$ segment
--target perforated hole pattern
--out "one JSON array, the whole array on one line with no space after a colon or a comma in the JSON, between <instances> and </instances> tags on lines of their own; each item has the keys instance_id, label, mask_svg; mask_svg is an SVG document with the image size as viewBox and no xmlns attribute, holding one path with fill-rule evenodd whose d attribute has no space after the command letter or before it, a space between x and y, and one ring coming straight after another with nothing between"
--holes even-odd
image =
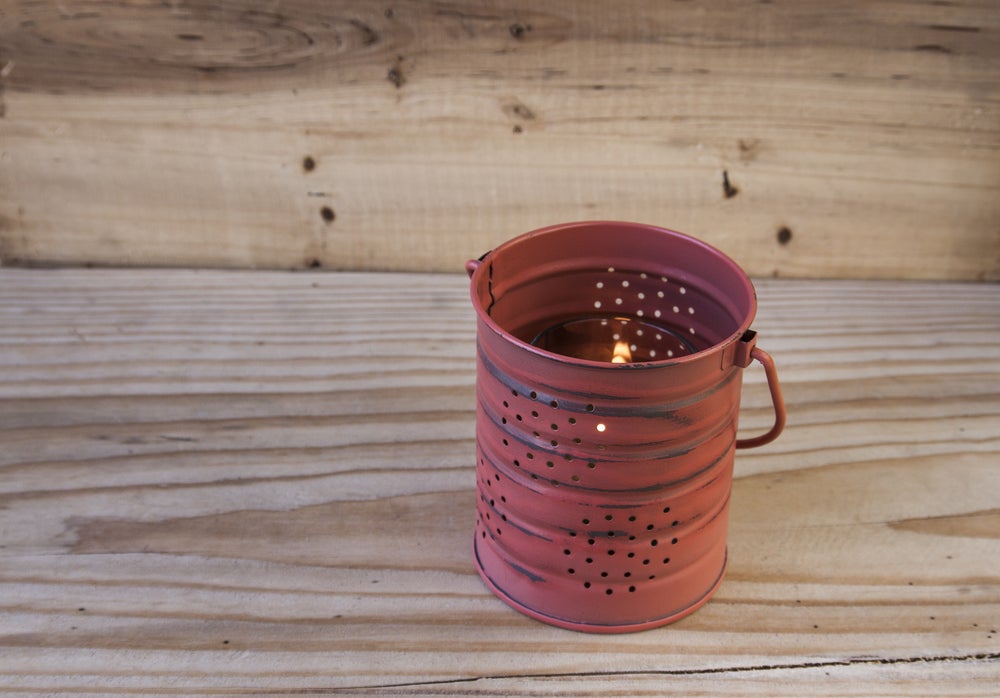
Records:
<instances>
[{"instance_id":1,"label":"perforated hole pattern","mask_svg":"<svg viewBox=\"0 0 1000 698\"><path fill-rule=\"evenodd\" d=\"M593 477L600 468L622 466L603 461L599 456L609 448L602 438L609 428L592 403L582 405L582 412L569 412L560 408L559 400L549 399L532 390L524 394L512 388L496 406L500 424L504 426L499 467L482 455L479 461L479 498L477 536L502 546L504 535L536 536L537 522L525 521L518 505L526 486L544 494L547 489L574 488L582 504L579 510L592 512L570 521L554 522L560 535L550 536L546 560L562 559L562 572L575 580L580 589L606 596L637 593L645 582L656 580L672 563L678 547L682 548L684 527L697 523L705 512L685 511L684 503L665 504L658 500L630 507L608 500L615 510L603 512L600 506L586 507L586 500L593 498ZM580 457L589 451L594 457Z\"/></svg>"},{"instance_id":2,"label":"perforated hole pattern","mask_svg":"<svg viewBox=\"0 0 1000 698\"><path fill-rule=\"evenodd\" d=\"M672 283L668 277L640 272L619 271L614 267L608 267L606 277L593 282L593 308L595 312L612 313L616 316L610 319L611 324L620 323L622 334L612 339L627 338L634 357L644 360L663 360L691 353L704 343L697 339L698 331L693 318L698 312L693 304L694 294L688 298L688 287L682 283ZM620 314L631 316L652 327L652 331L642 326L631 327L629 322L621 322ZM656 327L662 328L658 333Z\"/></svg>"}]
</instances>

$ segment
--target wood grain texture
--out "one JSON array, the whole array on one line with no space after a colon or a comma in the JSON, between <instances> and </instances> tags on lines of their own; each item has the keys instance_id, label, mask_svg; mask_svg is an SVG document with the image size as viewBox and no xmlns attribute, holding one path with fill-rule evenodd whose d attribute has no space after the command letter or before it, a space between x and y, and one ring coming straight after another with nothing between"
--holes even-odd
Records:
<instances>
[{"instance_id":1,"label":"wood grain texture","mask_svg":"<svg viewBox=\"0 0 1000 698\"><path fill-rule=\"evenodd\" d=\"M738 456L732 502L729 573L718 594L696 614L665 628L624 636L592 636L551 628L521 616L490 595L473 570L471 555L474 508L474 323L464 275L123 270L3 270L0 277L0 691L6 694L143 692L164 694L631 695L982 696L1000 683L1000 297L995 286L933 283L762 281L756 330L777 361L789 407L789 428L776 444ZM740 428L748 435L770 424L768 396L761 371L748 370Z\"/></svg>"},{"instance_id":2,"label":"wood grain texture","mask_svg":"<svg viewBox=\"0 0 1000 698\"><path fill-rule=\"evenodd\" d=\"M989 0L792 2L554 2L385 1L160 2L13 0L0 9L0 257L5 264L147 265L420 270L450 270L520 232L563 221L597 218L639 220L693 233L726 250L755 275L1000 280L1000 5Z\"/></svg>"}]
</instances>

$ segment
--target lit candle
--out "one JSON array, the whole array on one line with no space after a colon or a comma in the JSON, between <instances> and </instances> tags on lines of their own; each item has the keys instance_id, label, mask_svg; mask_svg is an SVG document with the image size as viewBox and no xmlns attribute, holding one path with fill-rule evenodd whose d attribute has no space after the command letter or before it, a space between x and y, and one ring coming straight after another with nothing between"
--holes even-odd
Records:
<instances>
[{"instance_id":1,"label":"lit candle","mask_svg":"<svg viewBox=\"0 0 1000 698\"><path fill-rule=\"evenodd\" d=\"M611 363L626 363L631 362L632 358L630 347L626 342L619 340L615 342Z\"/></svg>"},{"instance_id":2,"label":"lit candle","mask_svg":"<svg viewBox=\"0 0 1000 698\"><path fill-rule=\"evenodd\" d=\"M572 319L552 326L537 335L532 342L533 345L551 352L575 358L618 364L667 360L692 353L694 348L680 333L645 320L627 316L596 315Z\"/></svg>"}]
</instances>

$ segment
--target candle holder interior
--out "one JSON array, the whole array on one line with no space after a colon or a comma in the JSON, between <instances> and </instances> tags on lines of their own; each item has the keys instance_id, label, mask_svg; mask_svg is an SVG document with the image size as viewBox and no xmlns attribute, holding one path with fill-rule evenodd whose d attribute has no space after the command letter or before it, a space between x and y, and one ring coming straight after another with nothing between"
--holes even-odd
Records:
<instances>
[{"instance_id":1,"label":"candle holder interior","mask_svg":"<svg viewBox=\"0 0 1000 698\"><path fill-rule=\"evenodd\" d=\"M684 337L678 330L636 318L611 315L594 315L571 319L552 326L544 330L531 340L532 345L563 356L594 361L605 361L613 363L628 363L650 361L680 357L697 351L693 342Z\"/></svg>"},{"instance_id":2,"label":"candle holder interior","mask_svg":"<svg viewBox=\"0 0 1000 698\"><path fill-rule=\"evenodd\" d=\"M484 282L473 290L497 327L520 341L554 353L585 360L610 361L616 333L626 339L631 355L629 362L670 361L703 351L742 335L755 308L753 289L745 275L733 262L702 243L684 235L680 245L676 238L650 234L646 228L597 223L582 227L569 227L541 236L525 235L493 251L485 262L490 265Z\"/></svg>"}]
</instances>

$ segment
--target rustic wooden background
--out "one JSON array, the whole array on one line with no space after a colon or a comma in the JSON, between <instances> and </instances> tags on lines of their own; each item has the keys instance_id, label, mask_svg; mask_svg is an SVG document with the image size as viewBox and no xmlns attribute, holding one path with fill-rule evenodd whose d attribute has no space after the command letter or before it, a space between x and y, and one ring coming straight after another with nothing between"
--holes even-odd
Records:
<instances>
[{"instance_id":1,"label":"rustic wooden background","mask_svg":"<svg viewBox=\"0 0 1000 698\"><path fill-rule=\"evenodd\" d=\"M520 232L560 221L593 218L641 220L693 233L723 248L755 275L1000 280L1000 4L992 0L899 0L714 2L444 1L215 0L35 2L8 0L0 5L0 261L5 265L87 264L420 270L460 270L463 261Z\"/></svg>"}]
</instances>

